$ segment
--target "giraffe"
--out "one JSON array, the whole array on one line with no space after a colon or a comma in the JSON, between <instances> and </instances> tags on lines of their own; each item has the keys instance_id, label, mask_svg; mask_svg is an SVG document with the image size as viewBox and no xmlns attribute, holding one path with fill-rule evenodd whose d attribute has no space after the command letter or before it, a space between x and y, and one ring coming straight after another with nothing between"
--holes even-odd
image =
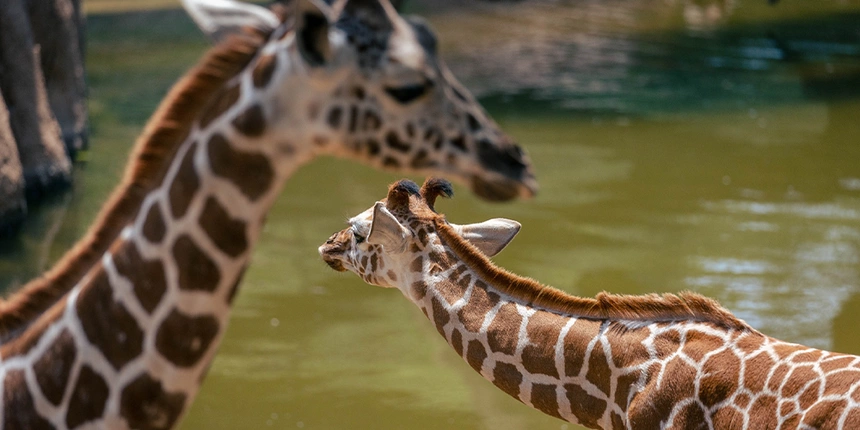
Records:
<instances>
[{"instance_id":1,"label":"giraffe","mask_svg":"<svg viewBox=\"0 0 860 430\"><path fill-rule=\"evenodd\" d=\"M301 165L320 155L343 156L388 170L443 173L469 183L476 194L491 201L531 196L537 189L529 158L485 113L470 94L460 86L437 57L434 34L421 20L401 17L386 0L342 0L331 6L312 0L297 0L293 12L226 0L184 0L193 20L218 44L168 93L135 146L124 178L87 235L50 272L0 304L0 386L0 427L8 429L89 428L167 429L176 425L193 400L225 331L231 305L269 209L289 176Z\"/></svg>"},{"instance_id":2,"label":"giraffe","mask_svg":"<svg viewBox=\"0 0 860 430\"><path fill-rule=\"evenodd\" d=\"M824 351L771 338L755 330L713 300L694 293L630 296L602 293L593 298L576 297L497 267L488 259L501 251L517 235L521 224L505 218L464 225L451 224L433 208L438 196L452 196L450 182L433 178L420 187L405 179L392 185L386 198L349 220L349 227L333 235L318 250L324 261L334 270L354 272L369 284L398 289L423 312L449 344L475 371L517 400L544 413L594 429L767 429L860 428L860 357Z\"/></svg>"}]
</instances>

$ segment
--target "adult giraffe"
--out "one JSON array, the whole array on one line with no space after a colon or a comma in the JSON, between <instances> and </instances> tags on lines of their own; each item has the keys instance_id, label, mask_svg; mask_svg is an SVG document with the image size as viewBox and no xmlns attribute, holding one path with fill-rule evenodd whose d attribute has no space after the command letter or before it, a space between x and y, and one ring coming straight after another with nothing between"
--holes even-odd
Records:
<instances>
[{"instance_id":1,"label":"adult giraffe","mask_svg":"<svg viewBox=\"0 0 860 430\"><path fill-rule=\"evenodd\" d=\"M636 296L601 294L594 298L575 297L498 268L487 257L499 253L521 229L516 221L501 219L460 226L450 224L433 209L437 195L451 196L450 183L432 179L421 188L405 179L391 186L387 198L350 220L350 227L336 233L318 249L322 257L336 271L350 270L372 285L397 288L428 317L452 348L476 371L512 397L547 414L591 428L612 429L860 429L860 357L829 352L781 341L761 334L714 301L694 293Z\"/></svg>"},{"instance_id":2,"label":"adult giraffe","mask_svg":"<svg viewBox=\"0 0 860 430\"><path fill-rule=\"evenodd\" d=\"M267 213L287 178L301 165L319 155L330 154L358 159L378 168L419 172L436 171L468 182L478 195L494 201L532 195L537 187L526 155L500 131L437 58L434 33L421 21L401 18L387 0L343 0L331 7L313 0L297 0L295 13L288 14L228 0L185 0L185 5L199 26L219 43L172 90L148 124L135 149L124 179L85 238L45 275L2 304L0 323L5 342L0 346L1 428L74 428L82 426L143 429L172 427L192 402L224 332L231 303Z\"/></svg>"}]
</instances>

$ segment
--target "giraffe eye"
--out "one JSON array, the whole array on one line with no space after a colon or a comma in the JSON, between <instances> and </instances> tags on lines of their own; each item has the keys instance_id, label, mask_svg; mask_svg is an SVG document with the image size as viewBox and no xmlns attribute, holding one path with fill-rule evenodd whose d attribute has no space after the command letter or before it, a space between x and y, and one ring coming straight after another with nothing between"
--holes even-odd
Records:
<instances>
[{"instance_id":1,"label":"giraffe eye","mask_svg":"<svg viewBox=\"0 0 860 430\"><path fill-rule=\"evenodd\" d=\"M397 87L385 87L385 91L393 98L403 104L407 104L424 95L431 86L430 82L423 82L425 83L408 85Z\"/></svg>"},{"instance_id":2,"label":"giraffe eye","mask_svg":"<svg viewBox=\"0 0 860 430\"><path fill-rule=\"evenodd\" d=\"M365 241L365 237L360 235L356 232L353 232L353 233L355 240L356 243L359 244L363 243Z\"/></svg>"}]
</instances>

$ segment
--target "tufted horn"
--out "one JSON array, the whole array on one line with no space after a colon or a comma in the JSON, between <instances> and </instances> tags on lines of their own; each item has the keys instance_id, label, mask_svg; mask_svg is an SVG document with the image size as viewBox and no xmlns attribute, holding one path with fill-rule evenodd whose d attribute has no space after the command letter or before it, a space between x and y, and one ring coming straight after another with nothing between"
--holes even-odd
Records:
<instances>
[{"instance_id":1,"label":"tufted horn","mask_svg":"<svg viewBox=\"0 0 860 430\"><path fill-rule=\"evenodd\" d=\"M408 209L410 195L418 196L420 193L418 185L412 181L407 179L403 179L390 186L385 206L390 210L401 209L399 208Z\"/></svg>"},{"instance_id":2,"label":"tufted horn","mask_svg":"<svg viewBox=\"0 0 860 430\"><path fill-rule=\"evenodd\" d=\"M446 198L450 198L453 197L453 188L451 183L444 179L432 177L427 179L421 188L420 193L428 206L431 210L435 211L434 205L437 197L441 195Z\"/></svg>"}]
</instances>

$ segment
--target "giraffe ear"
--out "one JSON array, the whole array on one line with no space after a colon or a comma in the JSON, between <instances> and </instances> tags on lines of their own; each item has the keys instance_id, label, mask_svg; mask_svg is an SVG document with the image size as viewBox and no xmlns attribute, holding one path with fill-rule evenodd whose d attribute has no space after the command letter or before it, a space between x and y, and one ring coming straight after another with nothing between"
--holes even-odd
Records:
<instances>
[{"instance_id":1,"label":"giraffe ear","mask_svg":"<svg viewBox=\"0 0 860 430\"><path fill-rule=\"evenodd\" d=\"M328 6L316 0L298 0L296 4L296 35L299 52L307 63L312 66L320 66L328 62L332 57L332 51L329 39L329 27L331 10Z\"/></svg>"},{"instance_id":2,"label":"giraffe ear","mask_svg":"<svg viewBox=\"0 0 860 430\"><path fill-rule=\"evenodd\" d=\"M277 16L270 10L262 6L230 0L181 0L184 7L193 20L208 38L217 43L230 34L238 33L245 27L251 27L266 31L270 31L275 28L281 23Z\"/></svg>"},{"instance_id":3,"label":"giraffe ear","mask_svg":"<svg viewBox=\"0 0 860 430\"><path fill-rule=\"evenodd\" d=\"M451 224L452 227L465 239L478 248L481 252L490 257L494 256L501 252L510 242L514 238L521 228L521 224L513 220L501 218L495 218L480 223L461 225Z\"/></svg>"},{"instance_id":4,"label":"giraffe ear","mask_svg":"<svg viewBox=\"0 0 860 430\"><path fill-rule=\"evenodd\" d=\"M383 203L377 202L374 207L372 224L370 232L366 240L370 244L381 245L388 252L402 252L406 249L407 239L409 232L406 228L402 226L386 207Z\"/></svg>"}]
</instances>

